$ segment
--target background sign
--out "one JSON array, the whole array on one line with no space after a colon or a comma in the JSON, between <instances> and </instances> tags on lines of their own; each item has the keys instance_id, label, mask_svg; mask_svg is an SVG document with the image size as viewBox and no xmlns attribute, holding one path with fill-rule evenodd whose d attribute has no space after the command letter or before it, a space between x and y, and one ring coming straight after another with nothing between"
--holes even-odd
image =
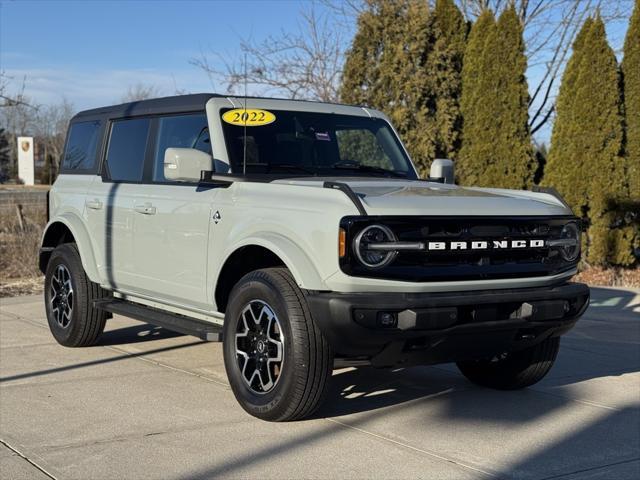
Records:
<instances>
[{"instance_id":1,"label":"background sign","mask_svg":"<svg viewBox=\"0 0 640 480\"><path fill-rule=\"evenodd\" d=\"M34 154L33 137L17 137L18 147L18 177L23 181L25 185L34 185Z\"/></svg>"}]
</instances>

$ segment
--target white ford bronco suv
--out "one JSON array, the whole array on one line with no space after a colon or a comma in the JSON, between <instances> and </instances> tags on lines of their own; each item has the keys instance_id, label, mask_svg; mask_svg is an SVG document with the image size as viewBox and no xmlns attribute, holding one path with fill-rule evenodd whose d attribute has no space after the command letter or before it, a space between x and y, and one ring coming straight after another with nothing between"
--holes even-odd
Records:
<instances>
[{"instance_id":1,"label":"white ford bronco suv","mask_svg":"<svg viewBox=\"0 0 640 480\"><path fill-rule=\"evenodd\" d=\"M245 411L264 420L283 421L308 417L322 401L334 365L387 367L455 362L470 382L498 389L520 389L538 381L550 370L559 349L560 336L572 327L588 306L589 288L570 281L579 260L581 223L556 193L456 187L450 160L435 160L429 179L420 179L393 127L383 113L362 107L311 102L196 94L141 101L80 112L70 124L61 171L49 195L49 221L43 236L38 263L45 277L45 309L52 334L61 345L76 347L96 344L108 318L115 313L211 341L222 341L226 371L235 396Z\"/></svg>"}]
</instances>

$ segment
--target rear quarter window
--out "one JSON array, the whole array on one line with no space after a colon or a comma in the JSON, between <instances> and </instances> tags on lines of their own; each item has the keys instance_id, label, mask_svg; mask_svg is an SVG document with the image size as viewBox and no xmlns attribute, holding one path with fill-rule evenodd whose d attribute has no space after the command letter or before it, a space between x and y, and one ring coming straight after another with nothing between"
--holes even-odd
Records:
<instances>
[{"instance_id":1,"label":"rear quarter window","mask_svg":"<svg viewBox=\"0 0 640 480\"><path fill-rule=\"evenodd\" d=\"M96 170L97 158L97 151L101 128L101 122L97 121L90 121L86 122L71 123L62 164L62 170L68 173L74 173L91 172Z\"/></svg>"}]
</instances>

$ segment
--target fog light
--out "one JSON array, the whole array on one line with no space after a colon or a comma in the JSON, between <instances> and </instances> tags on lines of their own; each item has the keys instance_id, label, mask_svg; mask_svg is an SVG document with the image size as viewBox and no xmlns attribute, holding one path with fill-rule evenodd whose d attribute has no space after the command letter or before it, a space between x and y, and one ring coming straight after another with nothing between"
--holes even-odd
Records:
<instances>
[{"instance_id":1,"label":"fog light","mask_svg":"<svg viewBox=\"0 0 640 480\"><path fill-rule=\"evenodd\" d=\"M395 313L389 312L378 312L377 317L377 326L383 328L393 328L397 326L397 318Z\"/></svg>"}]
</instances>

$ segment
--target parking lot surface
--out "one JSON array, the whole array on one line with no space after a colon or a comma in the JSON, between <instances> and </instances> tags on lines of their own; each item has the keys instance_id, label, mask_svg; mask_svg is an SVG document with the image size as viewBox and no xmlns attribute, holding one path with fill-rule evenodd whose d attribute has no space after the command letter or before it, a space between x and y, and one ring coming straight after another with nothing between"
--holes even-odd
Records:
<instances>
[{"instance_id":1,"label":"parking lot surface","mask_svg":"<svg viewBox=\"0 0 640 480\"><path fill-rule=\"evenodd\" d=\"M0 479L213 478L384 478L473 479L478 478L551 479L640 479L640 291L593 288L591 307L574 330L564 337L556 366L540 384L519 392L498 392L471 385L450 365L391 370L336 369L327 402L312 420L282 424L266 423L248 416L236 403L225 377L220 344L206 343L118 316L110 320L98 346L82 349L67 349L56 344L48 330L40 296L0 300Z\"/></svg>"}]
</instances>

